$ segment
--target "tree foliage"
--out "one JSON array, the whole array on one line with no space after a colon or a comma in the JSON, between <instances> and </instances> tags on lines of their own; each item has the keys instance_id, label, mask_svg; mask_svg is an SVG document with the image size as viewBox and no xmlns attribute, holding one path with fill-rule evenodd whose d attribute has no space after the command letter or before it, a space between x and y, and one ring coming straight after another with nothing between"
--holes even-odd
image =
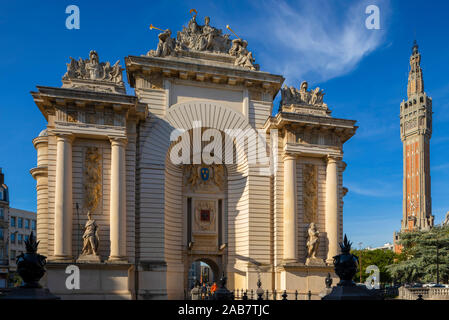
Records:
<instances>
[{"instance_id":1,"label":"tree foliage","mask_svg":"<svg viewBox=\"0 0 449 320\"><path fill-rule=\"evenodd\" d=\"M447 282L449 278L449 227L437 226L428 231L421 231L405 232L401 233L399 243L403 248L396 262L387 267L388 271L397 282L405 283L422 282L420 283L437 282L437 246L438 248L438 265L440 278L440 282Z\"/></svg>"},{"instance_id":2,"label":"tree foliage","mask_svg":"<svg viewBox=\"0 0 449 320\"><path fill-rule=\"evenodd\" d=\"M366 273L366 268L371 265L374 265L378 267L380 272L380 284L388 283L392 283L392 279L389 272L387 270L387 266L393 264L397 257L394 251L377 249L378 250L353 250L352 253L359 257L359 269L357 273L354 277L354 282L360 282L360 264L362 271L362 283L364 283L370 274Z\"/></svg>"}]
</instances>

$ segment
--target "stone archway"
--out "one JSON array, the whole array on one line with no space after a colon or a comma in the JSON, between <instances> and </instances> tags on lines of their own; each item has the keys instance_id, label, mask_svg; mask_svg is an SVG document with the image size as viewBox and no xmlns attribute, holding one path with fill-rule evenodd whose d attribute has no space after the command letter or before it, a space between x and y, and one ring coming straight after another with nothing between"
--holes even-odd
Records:
<instances>
[{"instance_id":1,"label":"stone archway","mask_svg":"<svg viewBox=\"0 0 449 320\"><path fill-rule=\"evenodd\" d=\"M166 283L168 299L183 299L186 283L187 248L184 242L185 237L184 208L182 185L182 168L170 162L169 152L173 145L170 139L170 135L174 129L191 130L194 121L201 121L202 127L214 128L223 132L227 129L236 129L247 130L252 128L244 116L224 105L208 102L195 101L171 106L168 111L165 119L156 119L154 129L149 135L142 153L142 164L146 156L154 162L158 162L163 171L163 178L160 182L164 192L163 200L152 196L152 202L160 202L159 206L163 208L164 230L164 259L167 264ZM238 243L240 239L235 237L237 216L247 214L249 203L247 198L242 198L247 186L248 165L246 159L241 163L227 165L228 182L232 185L228 192L226 205L228 214L227 225L228 238L226 250L218 262L214 256L202 258L214 260L218 266L224 265L224 269L235 263L237 247L245 245ZM150 152L155 150L165 155L164 162L160 164L160 158ZM184 288L180 288L179 283L185 283Z\"/></svg>"}]
</instances>

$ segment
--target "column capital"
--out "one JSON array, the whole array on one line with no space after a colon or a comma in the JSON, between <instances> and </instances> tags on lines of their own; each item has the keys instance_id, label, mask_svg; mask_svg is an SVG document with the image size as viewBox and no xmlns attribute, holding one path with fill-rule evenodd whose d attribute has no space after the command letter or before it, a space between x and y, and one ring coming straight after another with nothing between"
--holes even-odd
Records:
<instances>
[{"instance_id":1,"label":"column capital","mask_svg":"<svg viewBox=\"0 0 449 320\"><path fill-rule=\"evenodd\" d=\"M111 146L126 146L126 145L128 141L126 138L116 137L109 137L110 143L111 141Z\"/></svg>"},{"instance_id":2,"label":"column capital","mask_svg":"<svg viewBox=\"0 0 449 320\"><path fill-rule=\"evenodd\" d=\"M287 160L295 160L297 159L297 155L296 154L284 152L283 156L282 156L284 161Z\"/></svg>"},{"instance_id":3,"label":"column capital","mask_svg":"<svg viewBox=\"0 0 449 320\"><path fill-rule=\"evenodd\" d=\"M75 136L74 134L66 133L56 133L55 135L57 139L57 141L62 141L71 143L75 140Z\"/></svg>"},{"instance_id":4,"label":"column capital","mask_svg":"<svg viewBox=\"0 0 449 320\"><path fill-rule=\"evenodd\" d=\"M336 163L342 160L343 159L342 156L331 155L329 154L325 156L325 161L326 159L327 163Z\"/></svg>"}]
</instances>

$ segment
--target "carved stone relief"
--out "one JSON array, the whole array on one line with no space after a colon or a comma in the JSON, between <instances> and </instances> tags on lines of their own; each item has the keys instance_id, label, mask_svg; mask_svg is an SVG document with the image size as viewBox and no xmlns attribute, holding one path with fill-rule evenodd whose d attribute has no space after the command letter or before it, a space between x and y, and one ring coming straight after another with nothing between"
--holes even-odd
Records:
<instances>
[{"instance_id":1,"label":"carved stone relief","mask_svg":"<svg viewBox=\"0 0 449 320\"><path fill-rule=\"evenodd\" d=\"M87 112L86 115L86 123L91 124L96 124L96 113L94 112Z\"/></svg>"},{"instance_id":2,"label":"carved stone relief","mask_svg":"<svg viewBox=\"0 0 449 320\"><path fill-rule=\"evenodd\" d=\"M86 149L84 163L85 172L84 175L84 207L91 212L94 212L98 205L101 198L102 190L102 157L98 147L87 147Z\"/></svg>"},{"instance_id":3,"label":"carved stone relief","mask_svg":"<svg viewBox=\"0 0 449 320\"><path fill-rule=\"evenodd\" d=\"M68 112L67 113L67 122L74 123L75 123L79 120L77 120L78 116L76 111L70 111Z\"/></svg>"},{"instance_id":4,"label":"carved stone relief","mask_svg":"<svg viewBox=\"0 0 449 320\"><path fill-rule=\"evenodd\" d=\"M304 218L304 222L307 223L317 222L318 196L318 187L317 170L317 166L312 164L305 164L303 170L303 192Z\"/></svg>"}]
</instances>

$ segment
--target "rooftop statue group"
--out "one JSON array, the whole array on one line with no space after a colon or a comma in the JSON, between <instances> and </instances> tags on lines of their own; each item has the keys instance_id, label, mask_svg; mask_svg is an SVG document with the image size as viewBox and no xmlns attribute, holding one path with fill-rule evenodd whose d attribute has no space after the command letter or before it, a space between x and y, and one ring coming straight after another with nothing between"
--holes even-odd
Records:
<instances>
[{"instance_id":1,"label":"rooftop statue group","mask_svg":"<svg viewBox=\"0 0 449 320\"><path fill-rule=\"evenodd\" d=\"M231 41L229 34L223 34L221 29L210 26L210 18L205 16L205 24L201 26L196 22L196 11L186 27L184 26L182 31L178 31L176 39L172 38L170 29L162 30L151 26L150 29L157 29L163 31L158 36L159 42L156 50L150 50L147 55L157 57L175 56L178 51L204 51L216 53L224 53L235 57L234 65L253 70L258 70L259 66L254 64L255 60L252 55L252 52L248 51L247 46L248 42L239 38Z\"/></svg>"},{"instance_id":2,"label":"rooftop statue group","mask_svg":"<svg viewBox=\"0 0 449 320\"><path fill-rule=\"evenodd\" d=\"M99 80L111 82L119 84L123 82L122 72L124 69L120 66L118 60L112 67L110 62L102 63L99 62L99 57L96 51L92 50L94 51L90 51L89 58L84 60L80 58L76 60L70 57L71 61L67 65L67 71L63 78L65 80L77 79L92 80Z\"/></svg>"},{"instance_id":3,"label":"rooftop statue group","mask_svg":"<svg viewBox=\"0 0 449 320\"><path fill-rule=\"evenodd\" d=\"M302 104L314 105L325 106L324 101L323 103L323 98L325 94L323 90L318 87L313 90L308 91L308 83L305 81L303 81L300 86L299 91L297 88L285 86L281 89L281 93L282 97L281 105Z\"/></svg>"}]
</instances>

